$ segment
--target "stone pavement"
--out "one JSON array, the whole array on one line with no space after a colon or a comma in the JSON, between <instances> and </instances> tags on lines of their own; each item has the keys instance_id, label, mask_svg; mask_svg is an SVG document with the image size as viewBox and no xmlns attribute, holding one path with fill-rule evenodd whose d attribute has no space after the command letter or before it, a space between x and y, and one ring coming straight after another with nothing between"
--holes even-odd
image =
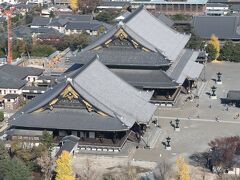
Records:
<instances>
[{"instance_id":1,"label":"stone pavement","mask_svg":"<svg viewBox=\"0 0 240 180\"><path fill-rule=\"evenodd\" d=\"M219 63L211 63L207 65L205 74L206 82L201 82L196 93L201 97L191 102L184 102L184 95L178 103L178 107L174 108L165 108L159 107L155 114L158 118L159 124L162 128L160 136L154 148L150 149L137 149L133 156L133 160L152 161L156 162L165 159L174 162L177 155L181 154L188 157L194 153L205 151L209 149L208 144L210 141L217 137L240 135L240 118L235 119L236 114L240 113L240 108L233 107L229 107L227 112L227 107L221 104L220 98L226 97L228 90L240 90L240 63L221 62ZM171 138L172 151L166 151L162 142L166 142L166 136L172 137ZM170 124L170 120L174 123L178 117L180 121L181 132L174 131L174 129ZM216 93L218 98L216 100L210 99L208 93L210 93L213 85L217 87ZM216 72L221 72L222 74L223 85L219 85L215 84L214 79L217 79ZM216 117L219 117L219 121L216 121Z\"/></svg>"}]
</instances>

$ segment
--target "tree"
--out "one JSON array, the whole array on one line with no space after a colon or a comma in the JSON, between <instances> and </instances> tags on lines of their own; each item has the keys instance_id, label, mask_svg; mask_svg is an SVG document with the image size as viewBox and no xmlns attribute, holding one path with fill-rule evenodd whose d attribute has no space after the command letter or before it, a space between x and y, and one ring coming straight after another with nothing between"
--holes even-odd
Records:
<instances>
[{"instance_id":1,"label":"tree","mask_svg":"<svg viewBox=\"0 0 240 180\"><path fill-rule=\"evenodd\" d=\"M56 17L55 16L54 11L50 11L49 17L52 18Z\"/></svg>"},{"instance_id":2,"label":"tree","mask_svg":"<svg viewBox=\"0 0 240 180\"><path fill-rule=\"evenodd\" d=\"M78 0L70 0L69 5L70 3L70 7L74 13L75 12L77 11L79 7L78 4Z\"/></svg>"},{"instance_id":3,"label":"tree","mask_svg":"<svg viewBox=\"0 0 240 180\"><path fill-rule=\"evenodd\" d=\"M212 151L210 155L213 159L214 156L214 162L212 162L214 165L220 167L221 169L225 169L231 167L233 162L234 155L239 154L240 154L240 137L238 136L230 136L232 137L217 138L210 142L208 145L211 147Z\"/></svg>"},{"instance_id":4,"label":"tree","mask_svg":"<svg viewBox=\"0 0 240 180\"><path fill-rule=\"evenodd\" d=\"M158 163L156 167L153 171L154 178L160 180L168 180L170 175L171 168L169 164L168 165L165 161L161 161L163 162Z\"/></svg>"},{"instance_id":5,"label":"tree","mask_svg":"<svg viewBox=\"0 0 240 180\"><path fill-rule=\"evenodd\" d=\"M1 140L0 143L0 162L3 160L8 158L9 156L7 151L5 147L3 142Z\"/></svg>"},{"instance_id":6,"label":"tree","mask_svg":"<svg viewBox=\"0 0 240 180\"><path fill-rule=\"evenodd\" d=\"M26 45L24 41L22 40L17 40L17 51L21 54L25 54L26 52Z\"/></svg>"},{"instance_id":7,"label":"tree","mask_svg":"<svg viewBox=\"0 0 240 180\"><path fill-rule=\"evenodd\" d=\"M86 159L86 161L84 163L84 167L81 171L77 173L77 177L82 180L93 180L97 179L98 175L96 173L93 168L92 162L88 159Z\"/></svg>"},{"instance_id":8,"label":"tree","mask_svg":"<svg viewBox=\"0 0 240 180\"><path fill-rule=\"evenodd\" d=\"M73 172L71 164L71 156L69 152L65 151L62 152L62 153L56 161L56 180L74 180Z\"/></svg>"},{"instance_id":9,"label":"tree","mask_svg":"<svg viewBox=\"0 0 240 180\"><path fill-rule=\"evenodd\" d=\"M215 49L214 60L215 60L219 57L220 53L220 43L218 39L218 37L213 34L211 37L211 38L208 44L211 44L214 48Z\"/></svg>"},{"instance_id":10,"label":"tree","mask_svg":"<svg viewBox=\"0 0 240 180\"><path fill-rule=\"evenodd\" d=\"M0 121L1 123L4 119L4 112L2 111L0 111Z\"/></svg>"},{"instance_id":11,"label":"tree","mask_svg":"<svg viewBox=\"0 0 240 180\"><path fill-rule=\"evenodd\" d=\"M45 180L51 179L51 173L52 161L51 157L48 152L49 151L45 151L41 157L37 158L37 160L36 160L38 165L40 166L41 170L41 171L44 175Z\"/></svg>"},{"instance_id":12,"label":"tree","mask_svg":"<svg viewBox=\"0 0 240 180\"><path fill-rule=\"evenodd\" d=\"M96 21L97 20L107 23L113 23L114 18L117 18L115 17L119 14L118 13L111 11L113 12L109 11L104 11L100 12L96 17Z\"/></svg>"},{"instance_id":13,"label":"tree","mask_svg":"<svg viewBox=\"0 0 240 180\"><path fill-rule=\"evenodd\" d=\"M15 158L11 159L5 147L3 142L0 142L0 179L13 180L17 179L18 180L25 180L29 178L30 176L30 171L28 167L22 161L17 158Z\"/></svg>"},{"instance_id":14,"label":"tree","mask_svg":"<svg viewBox=\"0 0 240 180\"><path fill-rule=\"evenodd\" d=\"M45 130L44 129L41 139L41 143L49 150L51 150L53 146L53 135L51 134Z\"/></svg>"},{"instance_id":15,"label":"tree","mask_svg":"<svg viewBox=\"0 0 240 180\"><path fill-rule=\"evenodd\" d=\"M47 45L35 44L32 46L31 55L33 56L42 57L46 57L50 55L51 54L56 51L56 48L52 47L53 46Z\"/></svg>"},{"instance_id":16,"label":"tree","mask_svg":"<svg viewBox=\"0 0 240 180\"><path fill-rule=\"evenodd\" d=\"M208 44L205 50L206 50L206 51L208 55L208 61L211 61L216 59L216 56L217 52L213 45L212 44Z\"/></svg>"},{"instance_id":17,"label":"tree","mask_svg":"<svg viewBox=\"0 0 240 180\"><path fill-rule=\"evenodd\" d=\"M223 60L228 61L240 62L240 43L231 41L226 41L224 44L223 48L221 50L221 57L219 57Z\"/></svg>"},{"instance_id":18,"label":"tree","mask_svg":"<svg viewBox=\"0 0 240 180\"><path fill-rule=\"evenodd\" d=\"M177 178L180 180L190 180L189 172L189 168L184 159L182 156L179 156L176 161L177 169Z\"/></svg>"},{"instance_id":19,"label":"tree","mask_svg":"<svg viewBox=\"0 0 240 180\"><path fill-rule=\"evenodd\" d=\"M1 165L5 168L3 168L4 170L2 174L1 174L4 178L2 179L11 180L25 180L29 178L30 176L30 171L28 167L20 160L16 158L11 159L9 158L1 163Z\"/></svg>"},{"instance_id":20,"label":"tree","mask_svg":"<svg viewBox=\"0 0 240 180\"><path fill-rule=\"evenodd\" d=\"M84 14L89 13L93 13L98 5L99 5L101 0L79 0L79 6Z\"/></svg>"}]
</instances>

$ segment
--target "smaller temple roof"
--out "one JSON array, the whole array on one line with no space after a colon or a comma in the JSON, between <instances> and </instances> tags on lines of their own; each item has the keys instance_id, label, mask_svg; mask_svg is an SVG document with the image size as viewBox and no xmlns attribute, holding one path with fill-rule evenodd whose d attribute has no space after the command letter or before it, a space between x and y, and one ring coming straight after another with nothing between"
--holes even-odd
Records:
<instances>
[{"instance_id":1,"label":"smaller temple roof","mask_svg":"<svg viewBox=\"0 0 240 180\"><path fill-rule=\"evenodd\" d=\"M169 60L164 57L161 53L157 52L147 52L140 49L136 49L129 47L123 47L117 46L115 47L111 46L111 47L99 49L100 50L92 50L80 52L77 56L72 56L74 57L70 58L71 63L85 64L91 60L96 54L100 57L102 63L107 66L112 67L116 66L125 67L142 67L146 68L147 67L151 67L155 68L157 67L168 66L171 64Z\"/></svg>"},{"instance_id":2,"label":"smaller temple roof","mask_svg":"<svg viewBox=\"0 0 240 180\"><path fill-rule=\"evenodd\" d=\"M163 55L168 59L172 61L176 60L179 54L183 49L187 43L190 38L190 35L182 34L167 26L166 24L155 17L142 6L140 6L137 10L132 13L126 18L120 22L107 32L101 36L94 42L90 44L90 45L83 49L83 51L87 51L95 48L101 45L110 39L119 29L123 29L128 35L138 43L151 51L155 52L159 52Z\"/></svg>"},{"instance_id":3,"label":"smaller temple roof","mask_svg":"<svg viewBox=\"0 0 240 180\"><path fill-rule=\"evenodd\" d=\"M133 86L136 87L143 89L159 89L157 88L162 89L175 88L179 87L179 84L177 83L168 76L164 71L160 70L138 70L118 69L112 69L111 71L113 72L121 78Z\"/></svg>"},{"instance_id":4,"label":"smaller temple roof","mask_svg":"<svg viewBox=\"0 0 240 180\"><path fill-rule=\"evenodd\" d=\"M227 98L225 99L232 100L236 100L240 101L240 90L230 90L227 94Z\"/></svg>"},{"instance_id":5,"label":"smaller temple roof","mask_svg":"<svg viewBox=\"0 0 240 180\"><path fill-rule=\"evenodd\" d=\"M195 51L188 49L184 49L179 57L168 70L167 73L168 75L178 83L181 84L183 84L186 78L195 79L197 79L201 73L204 66L205 65L201 64L195 62L198 56L199 52L200 51Z\"/></svg>"}]
</instances>

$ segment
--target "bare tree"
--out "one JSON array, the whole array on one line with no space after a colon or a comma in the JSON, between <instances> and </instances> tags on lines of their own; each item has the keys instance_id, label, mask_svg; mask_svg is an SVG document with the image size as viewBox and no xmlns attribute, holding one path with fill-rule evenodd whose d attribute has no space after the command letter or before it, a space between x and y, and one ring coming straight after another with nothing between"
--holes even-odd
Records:
<instances>
[{"instance_id":1,"label":"bare tree","mask_svg":"<svg viewBox=\"0 0 240 180\"><path fill-rule=\"evenodd\" d=\"M85 163L85 167L84 165L85 168L83 169L78 173L77 174L77 178L75 179L86 180L96 180L98 178L96 172L93 168L92 163L88 158Z\"/></svg>"},{"instance_id":2,"label":"bare tree","mask_svg":"<svg viewBox=\"0 0 240 180\"><path fill-rule=\"evenodd\" d=\"M51 179L51 171L53 163L52 158L51 159L50 155L48 151L45 151L42 156L36 159L37 164L41 167L41 171L44 175L45 180Z\"/></svg>"},{"instance_id":3,"label":"bare tree","mask_svg":"<svg viewBox=\"0 0 240 180\"><path fill-rule=\"evenodd\" d=\"M213 151L209 154L213 157L211 157L214 161L214 165L220 167L224 169L232 166L234 155L236 155L240 153L240 137L238 136L230 136L232 137L217 138L210 142L209 145Z\"/></svg>"},{"instance_id":4,"label":"bare tree","mask_svg":"<svg viewBox=\"0 0 240 180\"><path fill-rule=\"evenodd\" d=\"M162 162L158 163L156 167L153 171L154 178L158 180L168 180L170 175L171 167L164 159Z\"/></svg>"}]
</instances>

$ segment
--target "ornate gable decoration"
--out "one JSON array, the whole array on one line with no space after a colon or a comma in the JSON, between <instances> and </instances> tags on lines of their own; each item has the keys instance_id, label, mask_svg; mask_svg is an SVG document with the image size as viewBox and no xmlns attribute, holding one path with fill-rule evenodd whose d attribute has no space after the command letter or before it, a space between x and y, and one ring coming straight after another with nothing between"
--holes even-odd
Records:
<instances>
[{"instance_id":1,"label":"ornate gable decoration","mask_svg":"<svg viewBox=\"0 0 240 180\"><path fill-rule=\"evenodd\" d=\"M132 37L128 35L128 34L123 28L119 28L117 32L109 39L102 44L94 48L94 50L98 50L104 47L108 47L113 44L116 40L123 41L122 45L124 46L128 46L127 45L124 41L128 41L129 43L127 44L132 44L130 45L136 49L138 48L143 50L144 51L148 51L146 52L150 51L150 50L140 44L133 39L132 38Z\"/></svg>"},{"instance_id":2,"label":"ornate gable decoration","mask_svg":"<svg viewBox=\"0 0 240 180\"><path fill-rule=\"evenodd\" d=\"M88 112L95 112L101 115L106 116L108 115L99 110L93 106L86 100L79 95L74 89L71 85L68 85L59 95L57 98L55 98L52 100L46 105L36 110L36 112L41 112L46 110L47 109L53 110L56 107L63 107L61 108L67 107L74 108L87 109Z\"/></svg>"}]
</instances>

